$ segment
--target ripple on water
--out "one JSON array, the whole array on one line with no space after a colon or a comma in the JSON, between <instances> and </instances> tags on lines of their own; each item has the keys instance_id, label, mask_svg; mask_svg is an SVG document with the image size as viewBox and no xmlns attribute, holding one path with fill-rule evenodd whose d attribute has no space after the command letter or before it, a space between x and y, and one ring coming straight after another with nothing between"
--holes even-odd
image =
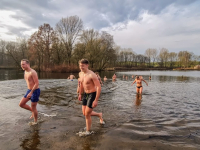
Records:
<instances>
[{"instance_id":1,"label":"ripple on water","mask_svg":"<svg viewBox=\"0 0 200 150\"><path fill-rule=\"evenodd\" d=\"M115 82L109 81L102 86L102 92L98 103L98 107L93 110L99 112L103 112L103 116L106 122L106 126L99 126L99 118L92 118L93 120L92 129L96 131L96 134L86 138L81 139L74 134L85 126L85 121L81 111L81 102L78 101L76 91L77 85L77 81L70 82L61 79L61 80L40 80L41 96L39 104L41 116L44 120L37 128L37 130L32 130L23 124L27 125L28 119L24 119L25 115L20 116L17 120L15 129L21 132L19 135L14 135L15 139L18 139L22 137L21 143L23 147L27 146L27 143L36 140L36 144L41 142L41 149L47 148L45 144L51 147L52 149L59 145L60 150L66 147L83 149L84 145L89 145L89 148L94 149L129 149L134 146L134 148L139 149L143 146L143 148L156 149L197 149L200 145L200 109L199 102L200 92L199 94L200 85L193 82L161 82L156 80L152 82L149 82L149 86L144 86L144 92L141 97L136 94L135 87L130 86L132 81L121 81L120 79ZM0 91L3 96L2 104L10 106L12 104L18 106L18 97L23 96L26 89L21 87L17 90L13 87L6 91ZM22 85L20 87L26 83L19 81L13 81L14 84ZM7 126L13 128L12 123L14 122L8 122ZM4 82L4 87L9 86L10 82ZM10 131L6 130L5 134L0 136L7 136ZM196 88L187 88L193 86L194 83ZM6 116L2 117L4 123ZM11 113L9 114L3 114L10 117ZM22 109L17 110L18 114ZM48 117L55 114L57 116ZM86 141L92 141L93 145L91 143ZM5 100L7 96L8 101ZM195 96L191 95L192 92ZM33 131L39 131L36 133Z\"/></svg>"}]
</instances>

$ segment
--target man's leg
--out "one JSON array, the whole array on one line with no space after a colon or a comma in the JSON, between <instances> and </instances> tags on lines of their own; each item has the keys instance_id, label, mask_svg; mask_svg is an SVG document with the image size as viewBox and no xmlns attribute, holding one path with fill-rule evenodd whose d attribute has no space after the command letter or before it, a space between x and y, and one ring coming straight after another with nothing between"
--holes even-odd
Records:
<instances>
[{"instance_id":1,"label":"man's leg","mask_svg":"<svg viewBox=\"0 0 200 150\"><path fill-rule=\"evenodd\" d=\"M98 113L93 111L91 112L91 116L98 116L100 120L100 123L103 124L104 122L102 117L102 113Z\"/></svg>"},{"instance_id":2,"label":"man's leg","mask_svg":"<svg viewBox=\"0 0 200 150\"><path fill-rule=\"evenodd\" d=\"M98 113L93 111L91 112L91 116L98 116L100 119L100 123L103 124L104 122L102 117L102 113ZM86 106L82 105L82 112L85 117L86 111Z\"/></svg>"},{"instance_id":3,"label":"man's leg","mask_svg":"<svg viewBox=\"0 0 200 150\"><path fill-rule=\"evenodd\" d=\"M31 102L32 111L32 115L34 118L34 122L37 123L38 113L38 112L36 108L37 104L37 102Z\"/></svg>"},{"instance_id":4,"label":"man's leg","mask_svg":"<svg viewBox=\"0 0 200 150\"><path fill-rule=\"evenodd\" d=\"M23 97L20 102L19 105L19 106L23 108L31 111L32 113L32 110L30 106L26 104L29 100L29 98L25 98Z\"/></svg>"},{"instance_id":5,"label":"man's leg","mask_svg":"<svg viewBox=\"0 0 200 150\"><path fill-rule=\"evenodd\" d=\"M90 131L92 121L91 118L92 109L88 107L86 107L85 111L86 125L86 131Z\"/></svg>"},{"instance_id":6,"label":"man's leg","mask_svg":"<svg viewBox=\"0 0 200 150\"><path fill-rule=\"evenodd\" d=\"M86 106L84 105L82 105L82 112L85 117L85 114Z\"/></svg>"}]
</instances>

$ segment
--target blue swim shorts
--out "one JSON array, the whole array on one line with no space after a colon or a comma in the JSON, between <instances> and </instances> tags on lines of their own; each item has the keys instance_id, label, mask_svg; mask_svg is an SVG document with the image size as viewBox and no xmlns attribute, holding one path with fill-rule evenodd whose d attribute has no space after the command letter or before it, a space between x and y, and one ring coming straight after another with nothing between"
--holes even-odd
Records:
<instances>
[{"instance_id":1,"label":"blue swim shorts","mask_svg":"<svg viewBox=\"0 0 200 150\"><path fill-rule=\"evenodd\" d=\"M30 99L31 99L31 102L38 102L39 100L40 93L40 89L39 88L35 90L34 91ZM31 91L29 88L24 96L24 98L27 98L27 96Z\"/></svg>"}]
</instances>

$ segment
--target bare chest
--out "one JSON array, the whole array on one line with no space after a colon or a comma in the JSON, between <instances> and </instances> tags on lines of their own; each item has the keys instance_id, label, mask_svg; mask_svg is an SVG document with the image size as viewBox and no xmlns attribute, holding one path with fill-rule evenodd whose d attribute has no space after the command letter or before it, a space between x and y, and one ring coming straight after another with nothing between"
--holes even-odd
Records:
<instances>
[{"instance_id":1,"label":"bare chest","mask_svg":"<svg viewBox=\"0 0 200 150\"><path fill-rule=\"evenodd\" d=\"M25 73L24 75L24 79L29 82L31 82L33 79L30 73Z\"/></svg>"},{"instance_id":2,"label":"bare chest","mask_svg":"<svg viewBox=\"0 0 200 150\"><path fill-rule=\"evenodd\" d=\"M87 76L83 76L82 81L83 85L88 85L92 84L92 79L91 78Z\"/></svg>"}]
</instances>

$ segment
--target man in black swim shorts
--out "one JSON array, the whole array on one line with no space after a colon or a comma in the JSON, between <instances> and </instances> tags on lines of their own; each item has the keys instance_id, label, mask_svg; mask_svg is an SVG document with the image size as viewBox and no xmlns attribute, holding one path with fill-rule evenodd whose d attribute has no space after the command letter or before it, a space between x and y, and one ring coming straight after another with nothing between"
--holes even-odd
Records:
<instances>
[{"instance_id":1,"label":"man in black swim shorts","mask_svg":"<svg viewBox=\"0 0 200 150\"><path fill-rule=\"evenodd\" d=\"M99 81L95 73L92 71L88 69L89 64L88 60L84 59L83 59L79 61L79 65L81 72L79 73L80 81L79 95L78 99L81 101L82 98L82 110L84 117L85 115L86 123L86 131L81 133L83 135L87 135L91 134L90 130L91 126L91 116L98 116L100 120L100 124L105 124L102 117L102 113L98 113L93 111L93 107L94 109L97 105L101 90L101 86ZM81 94L83 90L85 92L83 98L83 100Z\"/></svg>"}]
</instances>

